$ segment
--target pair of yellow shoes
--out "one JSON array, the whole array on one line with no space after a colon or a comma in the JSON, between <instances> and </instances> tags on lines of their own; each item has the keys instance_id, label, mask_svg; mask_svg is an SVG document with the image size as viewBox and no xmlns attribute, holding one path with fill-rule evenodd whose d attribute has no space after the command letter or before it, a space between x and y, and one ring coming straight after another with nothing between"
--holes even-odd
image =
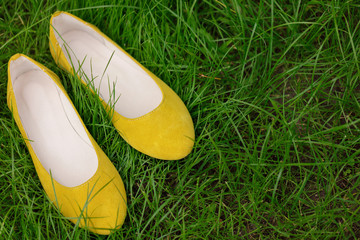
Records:
<instances>
[{"instance_id":1,"label":"pair of yellow shoes","mask_svg":"<svg viewBox=\"0 0 360 240\"><path fill-rule=\"evenodd\" d=\"M113 165L89 133L57 76L51 71L39 63L22 54L16 54L9 60L7 101L10 109L29 150L39 178L49 198L59 209L63 215L76 224L98 234L108 234L123 224L126 214L126 195L122 179ZM92 25L66 12L55 12L50 21L50 51L57 64L65 70L75 75L94 92L98 95L105 108L112 116L112 121L121 136L134 148L152 157L167 160L181 159L190 153L194 143L194 129L192 120L188 111L181 99L162 81L144 67L98 29Z\"/></svg>"}]
</instances>

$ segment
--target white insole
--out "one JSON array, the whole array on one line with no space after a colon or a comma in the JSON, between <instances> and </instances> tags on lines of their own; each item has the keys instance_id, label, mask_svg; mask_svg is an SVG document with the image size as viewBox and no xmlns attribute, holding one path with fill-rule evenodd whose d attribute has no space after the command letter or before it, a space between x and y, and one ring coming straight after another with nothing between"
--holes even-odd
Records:
<instances>
[{"instance_id":1,"label":"white insole","mask_svg":"<svg viewBox=\"0 0 360 240\"><path fill-rule=\"evenodd\" d=\"M33 148L39 160L44 167L52 176L59 183L68 187L72 187L77 186L85 182L93 176L97 170L98 164L97 155L87 134L71 104L64 94L48 75L41 70L36 68L25 72L13 79L13 87L16 99L16 103L22 124ZM21 65L14 67L12 71L16 71L16 67L21 67ZM13 62L20 61L18 59Z\"/></svg>"},{"instance_id":2,"label":"white insole","mask_svg":"<svg viewBox=\"0 0 360 240\"><path fill-rule=\"evenodd\" d=\"M92 34L81 30L72 30L62 34L58 41L66 43L61 46L69 62L71 61L77 71L81 65L82 72L88 77L82 79L89 84L89 80L96 91L104 101L112 105L118 113L128 118L136 118L142 116L156 108L162 102L162 93L159 87L149 75L129 57L109 42L104 39L95 38Z\"/></svg>"}]
</instances>

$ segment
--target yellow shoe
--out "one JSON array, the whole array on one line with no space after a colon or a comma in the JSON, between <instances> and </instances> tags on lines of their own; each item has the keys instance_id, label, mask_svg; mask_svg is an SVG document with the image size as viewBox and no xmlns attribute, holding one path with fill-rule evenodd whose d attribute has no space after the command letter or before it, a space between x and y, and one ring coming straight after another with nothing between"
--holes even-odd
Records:
<instances>
[{"instance_id":1,"label":"yellow shoe","mask_svg":"<svg viewBox=\"0 0 360 240\"><path fill-rule=\"evenodd\" d=\"M183 158L191 152L194 142L194 126L190 115L184 104L174 91L170 89L167 85L134 59L120 47L94 26L66 12L55 12L50 21L50 51L57 64L64 69L72 74L76 73L82 80L82 84L89 85L98 94L104 106L112 115L113 124L125 140L136 149L152 157L167 160L175 160Z\"/></svg>"},{"instance_id":2,"label":"yellow shoe","mask_svg":"<svg viewBox=\"0 0 360 240\"><path fill-rule=\"evenodd\" d=\"M41 183L49 198L61 212L67 218L74 223L86 228L95 233L102 234L109 234L112 229L118 228L123 224L126 214L126 194L121 177L111 162L94 140L86 128L60 82L59 78L51 71L42 65L22 54L16 54L9 60L8 69L8 78L7 101L10 109L24 139L31 156Z\"/></svg>"}]
</instances>

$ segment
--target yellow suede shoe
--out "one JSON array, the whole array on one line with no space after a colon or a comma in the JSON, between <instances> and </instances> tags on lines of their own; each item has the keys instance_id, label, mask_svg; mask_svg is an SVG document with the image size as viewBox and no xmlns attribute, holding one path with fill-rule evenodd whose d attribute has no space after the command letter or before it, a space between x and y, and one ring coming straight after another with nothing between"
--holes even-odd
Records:
<instances>
[{"instance_id":1,"label":"yellow suede shoe","mask_svg":"<svg viewBox=\"0 0 360 240\"><path fill-rule=\"evenodd\" d=\"M94 26L66 12L55 12L51 18L50 23L50 51L57 64L70 73L78 75L84 85L89 85L92 90L96 92L105 107L112 117L112 122L122 137L134 148L152 157L167 160L177 160L185 157L191 152L195 138L193 122L187 109L182 101L173 90L143 66Z\"/></svg>"},{"instance_id":2,"label":"yellow suede shoe","mask_svg":"<svg viewBox=\"0 0 360 240\"><path fill-rule=\"evenodd\" d=\"M33 161L37 173L44 189L49 198L61 212L67 218L74 223L86 228L95 233L102 234L108 234L114 229L118 228L123 224L126 214L126 194L122 180L118 172L108 158L100 148L89 133L56 75L51 71L42 65L22 54L16 54L9 60L8 69L8 77L7 100L10 109L24 139Z\"/></svg>"}]
</instances>

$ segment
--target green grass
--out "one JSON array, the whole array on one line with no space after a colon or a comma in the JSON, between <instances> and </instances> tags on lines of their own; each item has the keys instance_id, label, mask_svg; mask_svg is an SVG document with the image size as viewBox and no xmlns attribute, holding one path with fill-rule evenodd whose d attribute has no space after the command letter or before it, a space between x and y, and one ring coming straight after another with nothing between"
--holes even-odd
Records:
<instances>
[{"instance_id":1,"label":"green grass","mask_svg":"<svg viewBox=\"0 0 360 240\"><path fill-rule=\"evenodd\" d=\"M6 104L7 60L17 52L26 54L53 70L60 78L91 134L115 165L123 179L128 196L128 215L122 228L110 235L109 239L276 239L280 238L303 239L360 239L360 60L360 5L358 1L250 1L232 0L172 1L168 0L142 1L69 1L2 0L0 4L0 233L0 239L106 239L76 227L66 220L48 200L41 186L25 144ZM195 147L189 156L179 161L161 161L142 154L130 147L117 133L96 98L68 74L57 67L50 54L48 44L49 18L57 10L68 11L95 25L169 85L183 99L194 121L196 134Z\"/></svg>"}]
</instances>

